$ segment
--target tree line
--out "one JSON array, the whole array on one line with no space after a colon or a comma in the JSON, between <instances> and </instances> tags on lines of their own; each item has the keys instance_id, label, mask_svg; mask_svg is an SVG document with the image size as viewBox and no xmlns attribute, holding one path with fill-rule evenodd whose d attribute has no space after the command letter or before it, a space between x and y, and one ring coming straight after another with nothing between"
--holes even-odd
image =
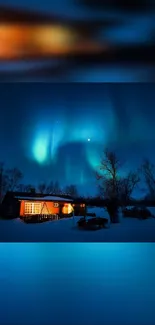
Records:
<instances>
[{"instance_id":1,"label":"tree line","mask_svg":"<svg viewBox=\"0 0 155 325\"><path fill-rule=\"evenodd\" d=\"M119 200L119 204L125 205L131 198L135 189L139 187L140 190L140 184L142 180L145 185L147 193L145 199L155 200L155 165L148 160L149 159L144 159L141 165L138 169L134 170L130 170L124 175L122 174L123 168L125 164L123 162L115 152L105 148L99 165L96 169L95 175L97 182L98 193L98 197L114 201ZM49 183L45 182L42 182L35 186L32 184L23 184L23 175L20 169L16 168L8 169L4 163L0 163L0 202L4 196L7 191L32 192L36 192L43 194L63 194L70 195L74 197L80 196L79 195L76 185L70 185L63 188L58 182L49 181Z\"/></svg>"},{"instance_id":2,"label":"tree line","mask_svg":"<svg viewBox=\"0 0 155 325\"><path fill-rule=\"evenodd\" d=\"M38 183L37 187L32 184L24 184L23 181L23 174L20 169L16 168L16 167L8 169L5 164L1 162L0 165L0 203L7 192L10 191L15 191L31 193L51 194L68 195L75 197L79 196L78 195L78 191L76 185L72 184L64 187L61 187L58 181L55 182L51 181L49 183L45 182Z\"/></svg>"}]
</instances>

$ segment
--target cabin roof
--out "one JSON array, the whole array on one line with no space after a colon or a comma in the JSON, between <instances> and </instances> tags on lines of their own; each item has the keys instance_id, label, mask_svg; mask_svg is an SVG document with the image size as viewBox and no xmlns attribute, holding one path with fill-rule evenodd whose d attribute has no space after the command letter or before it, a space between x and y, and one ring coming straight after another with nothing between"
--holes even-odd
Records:
<instances>
[{"instance_id":1,"label":"cabin roof","mask_svg":"<svg viewBox=\"0 0 155 325\"><path fill-rule=\"evenodd\" d=\"M69 202L73 202L73 198L71 196L67 195L52 194L32 193L34 192L20 192L8 191L4 197L3 200L3 202L11 199L12 201L13 199L20 200L26 200L43 201L56 201Z\"/></svg>"},{"instance_id":2,"label":"cabin roof","mask_svg":"<svg viewBox=\"0 0 155 325\"><path fill-rule=\"evenodd\" d=\"M59 201L72 202L73 200L74 199L69 199L64 197L54 196L45 196L39 197L35 196L31 197L33 196L15 196L16 199L22 200L26 200L41 201Z\"/></svg>"}]
</instances>

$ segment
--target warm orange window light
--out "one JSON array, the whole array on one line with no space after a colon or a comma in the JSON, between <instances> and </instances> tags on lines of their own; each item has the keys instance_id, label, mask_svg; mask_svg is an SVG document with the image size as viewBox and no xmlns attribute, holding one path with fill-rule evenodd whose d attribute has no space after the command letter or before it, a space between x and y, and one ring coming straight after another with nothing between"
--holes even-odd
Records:
<instances>
[{"instance_id":1,"label":"warm orange window light","mask_svg":"<svg viewBox=\"0 0 155 325\"><path fill-rule=\"evenodd\" d=\"M99 52L104 49L102 44L102 46L97 43L94 43L94 41L86 41L80 40L77 33L71 28L59 25L49 24L45 25L41 25L20 24L0 23L0 59L18 59L36 56L44 57L45 56L62 56L67 54L76 53L84 53ZM107 50L107 46L105 45L105 50Z\"/></svg>"},{"instance_id":2,"label":"warm orange window light","mask_svg":"<svg viewBox=\"0 0 155 325\"><path fill-rule=\"evenodd\" d=\"M29 202L25 202L25 214L35 215L36 214L40 214L41 212L42 205L41 203L31 202L33 203Z\"/></svg>"},{"instance_id":3,"label":"warm orange window light","mask_svg":"<svg viewBox=\"0 0 155 325\"><path fill-rule=\"evenodd\" d=\"M35 25L17 24L0 24L0 58L8 59L9 58L20 57L25 54L25 55L30 54L64 54L70 52L70 48L72 47L75 40L75 33L71 29L60 26L50 25L46 25L40 26L42 25L33 26Z\"/></svg>"},{"instance_id":4,"label":"warm orange window light","mask_svg":"<svg viewBox=\"0 0 155 325\"><path fill-rule=\"evenodd\" d=\"M28 26L23 26L10 24L0 24L0 58L11 58L13 57L20 56L24 50L26 46L28 38L29 31L28 30Z\"/></svg>"},{"instance_id":5,"label":"warm orange window light","mask_svg":"<svg viewBox=\"0 0 155 325\"><path fill-rule=\"evenodd\" d=\"M65 214L69 214L73 212L73 208L71 204L66 203L66 205L65 203L62 209L62 213Z\"/></svg>"},{"instance_id":6,"label":"warm orange window light","mask_svg":"<svg viewBox=\"0 0 155 325\"><path fill-rule=\"evenodd\" d=\"M59 207L54 207L53 202L48 202L42 201L36 202L38 201L27 201L21 200L20 203L20 216L31 215L36 215L40 214L43 215L58 214L59 212Z\"/></svg>"},{"instance_id":7,"label":"warm orange window light","mask_svg":"<svg viewBox=\"0 0 155 325\"><path fill-rule=\"evenodd\" d=\"M39 50L43 53L56 54L60 54L68 52L73 43L75 39L74 33L69 29L59 26L51 26L45 25L47 26L39 26L35 27L32 31L33 42Z\"/></svg>"}]
</instances>

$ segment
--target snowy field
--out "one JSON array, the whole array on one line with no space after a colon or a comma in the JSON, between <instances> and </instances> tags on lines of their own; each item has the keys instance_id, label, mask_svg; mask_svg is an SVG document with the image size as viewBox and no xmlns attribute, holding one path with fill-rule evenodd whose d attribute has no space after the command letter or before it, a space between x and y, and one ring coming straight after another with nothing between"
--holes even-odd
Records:
<instances>
[{"instance_id":1,"label":"snowy field","mask_svg":"<svg viewBox=\"0 0 155 325\"><path fill-rule=\"evenodd\" d=\"M38 243L5 243L0 245L1 271L1 293L0 298L1 314L1 324L8 325L52 325L124 325L155 325L155 314L154 310L155 302L155 265L154 261L155 251L155 245L151 243L112 243L98 244L90 243L86 244L82 243L54 243L50 244Z\"/></svg>"},{"instance_id":2,"label":"snowy field","mask_svg":"<svg viewBox=\"0 0 155 325\"><path fill-rule=\"evenodd\" d=\"M0 241L3 242L155 242L155 218L150 218L146 220L140 220L132 218L123 218L120 212L120 223L116 224L112 224L109 229L102 229L95 231L82 230L77 227L77 222L80 217L76 217L68 219L64 219L57 221L51 221L43 223L37 224L26 224L19 219L7 220L0 220ZM108 218L108 214L104 208L90 208L88 212L95 212L97 216L103 216ZM148 208L154 216L155 214L155 208Z\"/></svg>"}]
</instances>

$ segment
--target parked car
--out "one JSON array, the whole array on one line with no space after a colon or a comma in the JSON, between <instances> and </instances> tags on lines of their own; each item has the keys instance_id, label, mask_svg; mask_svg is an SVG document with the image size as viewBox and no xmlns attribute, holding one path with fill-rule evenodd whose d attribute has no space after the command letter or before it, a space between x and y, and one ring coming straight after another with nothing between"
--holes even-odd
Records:
<instances>
[{"instance_id":1,"label":"parked car","mask_svg":"<svg viewBox=\"0 0 155 325\"><path fill-rule=\"evenodd\" d=\"M100 217L94 217L96 218L91 218L89 219L85 218L81 218L77 223L79 228L81 228L87 230L97 230L103 228L107 228L108 224L108 219Z\"/></svg>"},{"instance_id":2,"label":"parked car","mask_svg":"<svg viewBox=\"0 0 155 325\"><path fill-rule=\"evenodd\" d=\"M145 207L134 207L130 209L128 208L123 209L122 212L124 217L129 217L141 219L146 219L152 217L152 215L150 211Z\"/></svg>"}]
</instances>

